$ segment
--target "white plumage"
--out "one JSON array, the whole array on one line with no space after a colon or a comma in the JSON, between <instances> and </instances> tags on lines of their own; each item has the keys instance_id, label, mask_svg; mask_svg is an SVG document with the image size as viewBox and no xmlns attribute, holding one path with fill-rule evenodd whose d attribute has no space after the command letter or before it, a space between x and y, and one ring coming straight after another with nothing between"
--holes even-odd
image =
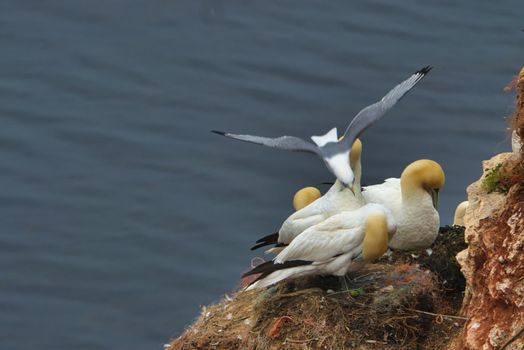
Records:
<instances>
[{"instance_id":1,"label":"white plumage","mask_svg":"<svg viewBox=\"0 0 524 350\"><path fill-rule=\"evenodd\" d=\"M355 171L355 183L354 190L345 186L337 179L333 186L321 197L312 202L312 203L290 215L283 223L276 236L271 234L261 239L256 243L265 244L276 243L282 245L287 245L296 237L305 230L315 225L340 212L352 210L359 208L365 203L361 193L360 186L362 168L361 167L361 156L362 146L361 142L357 138L352 147L352 153L349 157L351 158L352 167ZM269 250L268 252L277 253L282 249L277 247Z\"/></svg>"},{"instance_id":2,"label":"white plumage","mask_svg":"<svg viewBox=\"0 0 524 350\"><path fill-rule=\"evenodd\" d=\"M337 180L327 193L323 196L304 208L294 213L284 221L279 231L278 243L288 244L301 233L308 228L319 223L336 214L342 212L357 209L363 205L363 199L359 190L357 195L352 193L349 188L345 187Z\"/></svg>"},{"instance_id":3,"label":"white plumage","mask_svg":"<svg viewBox=\"0 0 524 350\"><path fill-rule=\"evenodd\" d=\"M230 138L245 142L261 145L272 148L296 152L303 152L315 154L321 158L326 166L337 178L340 182L346 186L352 186L354 182L354 169L352 169L347 156L351 149L352 144L359 136L364 131L380 119L429 73L432 67L426 66L413 74L407 79L397 85L386 94L381 100L366 107L359 112L352 120L349 124L340 140L336 139L336 129L334 128L324 135L320 136L312 136L313 144L301 138L293 136L284 136L273 138L254 135L236 134L214 130L211 132Z\"/></svg>"},{"instance_id":4,"label":"white plumage","mask_svg":"<svg viewBox=\"0 0 524 350\"><path fill-rule=\"evenodd\" d=\"M299 235L269 263L262 267L276 270L269 272L246 289L261 288L288 278L314 274L344 276L350 271L358 270L365 262L376 259L386 251L389 237L394 234L396 227L392 213L386 208L377 204L368 204L360 208L352 211L347 211L334 215L320 223L307 229ZM306 265L285 268L285 263L301 262ZM248 275L268 271L255 268Z\"/></svg>"},{"instance_id":5,"label":"white plumage","mask_svg":"<svg viewBox=\"0 0 524 350\"><path fill-rule=\"evenodd\" d=\"M454 218L453 225L461 226L465 226L465 217L466 211L469 205L469 201L463 201L457 205L454 215Z\"/></svg>"},{"instance_id":6,"label":"white plumage","mask_svg":"<svg viewBox=\"0 0 524 350\"><path fill-rule=\"evenodd\" d=\"M410 164L402 174L401 179L395 178L386 179L383 184L364 187L362 194L367 203L376 203L381 204L391 210L397 224L397 232L389 244L392 249L401 250L409 250L427 248L434 242L438 234L440 223L439 215L434 203L439 189L444 185L444 174L439 164L430 160L420 160Z\"/></svg>"},{"instance_id":7,"label":"white plumage","mask_svg":"<svg viewBox=\"0 0 524 350\"><path fill-rule=\"evenodd\" d=\"M314 135L310 137L316 145L320 147L324 147L327 143L332 142L337 142L338 140L338 134L337 129L336 127L329 130L326 134L319 136Z\"/></svg>"}]
</instances>

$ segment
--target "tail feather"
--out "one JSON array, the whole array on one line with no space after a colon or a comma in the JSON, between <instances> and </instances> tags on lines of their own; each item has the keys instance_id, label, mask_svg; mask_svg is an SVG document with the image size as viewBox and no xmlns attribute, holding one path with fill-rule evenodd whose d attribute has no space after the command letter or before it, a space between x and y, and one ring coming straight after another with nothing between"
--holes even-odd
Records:
<instances>
[{"instance_id":1,"label":"tail feather","mask_svg":"<svg viewBox=\"0 0 524 350\"><path fill-rule=\"evenodd\" d=\"M273 233L263 237L256 241L256 245L255 245L249 249L253 250L258 249L258 248L269 245L273 244L277 244L278 242L279 232L274 232L276 233Z\"/></svg>"},{"instance_id":2,"label":"tail feather","mask_svg":"<svg viewBox=\"0 0 524 350\"><path fill-rule=\"evenodd\" d=\"M278 240L279 233L277 232L270 234L263 237L256 241L256 243L267 242L271 241L272 242L276 243Z\"/></svg>"},{"instance_id":3,"label":"tail feather","mask_svg":"<svg viewBox=\"0 0 524 350\"><path fill-rule=\"evenodd\" d=\"M277 255L286 247L274 247L269 249L264 252L266 254L273 254Z\"/></svg>"},{"instance_id":4,"label":"tail feather","mask_svg":"<svg viewBox=\"0 0 524 350\"><path fill-rule=\"evenodd\" d=\"M248 276L257 274L262 273L264 273L266 269L267 269L275 263L271 260L262 263L256 266L242 275L241 277L243 278Z\"/></svg>"},{"instance_id":5,"label":"tail feather","mask_svg":"<svg viewBox=\"0 0 524 350\"><path fill-rule=\"evenodd\" d=\"M260 248L265 246L273 244L273 242L263 242L259 243L251 247L250 250L252 250L252 251Z\"/></svg>"},{"instance_id":6,"label":"tail feather","mask_svg":"<svg viewBox=\"0 0 524 350\"><path fill-rule=\"evenodd\" d=\"M251 290L257 288L261 288L266 287L281 281L289 278L307 275L314 273L316 267L311 265L307 265L305 266L298 266L275 271L270 272L266 272L262 274L247 287L246 290Z\"/></svg>"},{"instance_id":7,"label":"tail feather","mask_svg":"<svg viewBox=\"0 0 524 350\"><path fill-rule=\"evenodd\" d=\"M288 246L288 244L282 243L277 243L275 246L265 251L265 254L278 254L284 249Z\"/></svg>"},{"instance_id":8,"label":"tail feather","mask_svg":"<svg viewBox=\"0 0 524 350\"><path fill-rule=\"evenodd\" d=\"M312 264L312 261L296 260L287 261L280 264L273 263L275 262L271 260L263 263L257 266L251 270L243 274L242 277L246 277L251 275L258 274L263 273L261 274L267 273L269 274L275 271L286 269L294 267L308 265Z\"/></svg>"}]
</instances>

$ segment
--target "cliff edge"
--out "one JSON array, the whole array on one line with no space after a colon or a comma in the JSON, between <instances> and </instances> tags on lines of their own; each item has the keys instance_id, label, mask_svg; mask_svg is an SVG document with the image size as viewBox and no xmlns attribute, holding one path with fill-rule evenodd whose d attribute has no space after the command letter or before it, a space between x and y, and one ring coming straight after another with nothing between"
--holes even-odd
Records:
<instances>
[{"instance_id":1,"label":"cliff edge","mask_svg":"<svg viewBox=\"0 0 524 350\"><path fill-rule=\"evenodd\" d=\"M514 147L516 152L500 154L483 163L483 175L478 181L470 185L467 190L469 203L465 217L467 249L456 255L467 282L461 314L468 319L463 330L453 345L458 349L504 349L511 350L524 349L524 337L521 337L524 327L524 160L522 147ZM513 134L524 136L524 68L514 82L517 88L515 113L512 119Z\"/></svg>"},{"instance_id":2,"label":"cliff edge","mask_svg":"<svg viewBox=\"0 0 524 350\"><path fill-rule=\"evenodd\" d=\"M273 287L246 292L241 289L213 305L203 307L199 318L177 338L164 347L169 350L190 349L431 349L510 350L524 349L524 156L521 144L513 152L500 154L483 163L483 173L480 179L467 188L469 204L464 219L465 227L443 227L431 249L407 253L394 252L385 256L377 263L353 275L350 290L342 289L337 279L332 277L299 278L279 283ZM524 68L512 84L517 88L515 113L512 119L512 133L524 140Z\"/></svg>"}]
</instances>

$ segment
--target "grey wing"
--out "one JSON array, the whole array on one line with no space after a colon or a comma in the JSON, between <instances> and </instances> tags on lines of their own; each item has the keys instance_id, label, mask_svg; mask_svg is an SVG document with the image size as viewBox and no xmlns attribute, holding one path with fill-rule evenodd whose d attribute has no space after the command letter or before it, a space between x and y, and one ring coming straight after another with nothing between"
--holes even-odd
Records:
<instances>
[{"instance_id":1,"label":"grey wing","mask_svg":"<svg viewBox=\"0 0 524 350\"><path fill-rule=\"evenodd\" d=\"M226 137L231 138L242 141L261 145L269 147L291 151L314 153L315 154L320 154L318 147L300 138L291 136L284 136L276 138L270 138L251 135L241 135L212 130L212 132Z\"/></svg>"},{"instance_id":2,"label":"grey wing","mask_svg":"<svg viewBox=\"0 0 524 350\"><path fill-rule=\"evenodd\" d=\"M365 130L375 122L384 116L389 109L390 109L426 75L433 68L430 66L426 66L413 74L412 76L396 86L391 90L379 101L361 110L353 119L344 133L344 143L350 147L356 138Z\"/></svg>"}]
</instances>

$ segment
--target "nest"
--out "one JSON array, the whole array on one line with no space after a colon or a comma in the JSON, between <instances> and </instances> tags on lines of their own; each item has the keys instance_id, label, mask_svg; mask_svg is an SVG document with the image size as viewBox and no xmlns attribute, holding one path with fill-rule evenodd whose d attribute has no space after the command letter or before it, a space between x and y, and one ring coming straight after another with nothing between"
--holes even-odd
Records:
<instances>
[{"instance_id":1,"label":"nest","mask_svg":"<svg viewBox=\"0 0 524 350\"><path fill-rule=\"evenodd\" d=\"M466 283L464 276L460 270L460 266L456 258L457 253L467 248L467 243L465 242L464 235L465 228L462 226L446 226L440 228L439 233L431 248L415 252L393 252L389 255L382 258L382 261L395 262L403 262L413 264L417 264L432 271L439 280L439 284L446 297L452 300L455 307L459 307L462 301Z\"/></svg>"},{"instance_id":2,"label":"nest","mask_svg":"<svg viewBox=\"0 0 524 350\"><path fill-rule=\"evenodd\" d=\"M426 252L403 254L395 253L385 259L393 262L381 262L367 267L351 277L349 290L342 288L339 279L334 277L304 277L281 282L271 288L237 292L233 297L227 296L218 303L204 308L196 322L168 346L169 350L182 349L398 349L443 348L453 334L459 330L464 320L453 315L458 311L456 300L462 297L464 283L454 257L463 242L463 227L443 228L431 255Z\"/></svg>"}]
</instances>

